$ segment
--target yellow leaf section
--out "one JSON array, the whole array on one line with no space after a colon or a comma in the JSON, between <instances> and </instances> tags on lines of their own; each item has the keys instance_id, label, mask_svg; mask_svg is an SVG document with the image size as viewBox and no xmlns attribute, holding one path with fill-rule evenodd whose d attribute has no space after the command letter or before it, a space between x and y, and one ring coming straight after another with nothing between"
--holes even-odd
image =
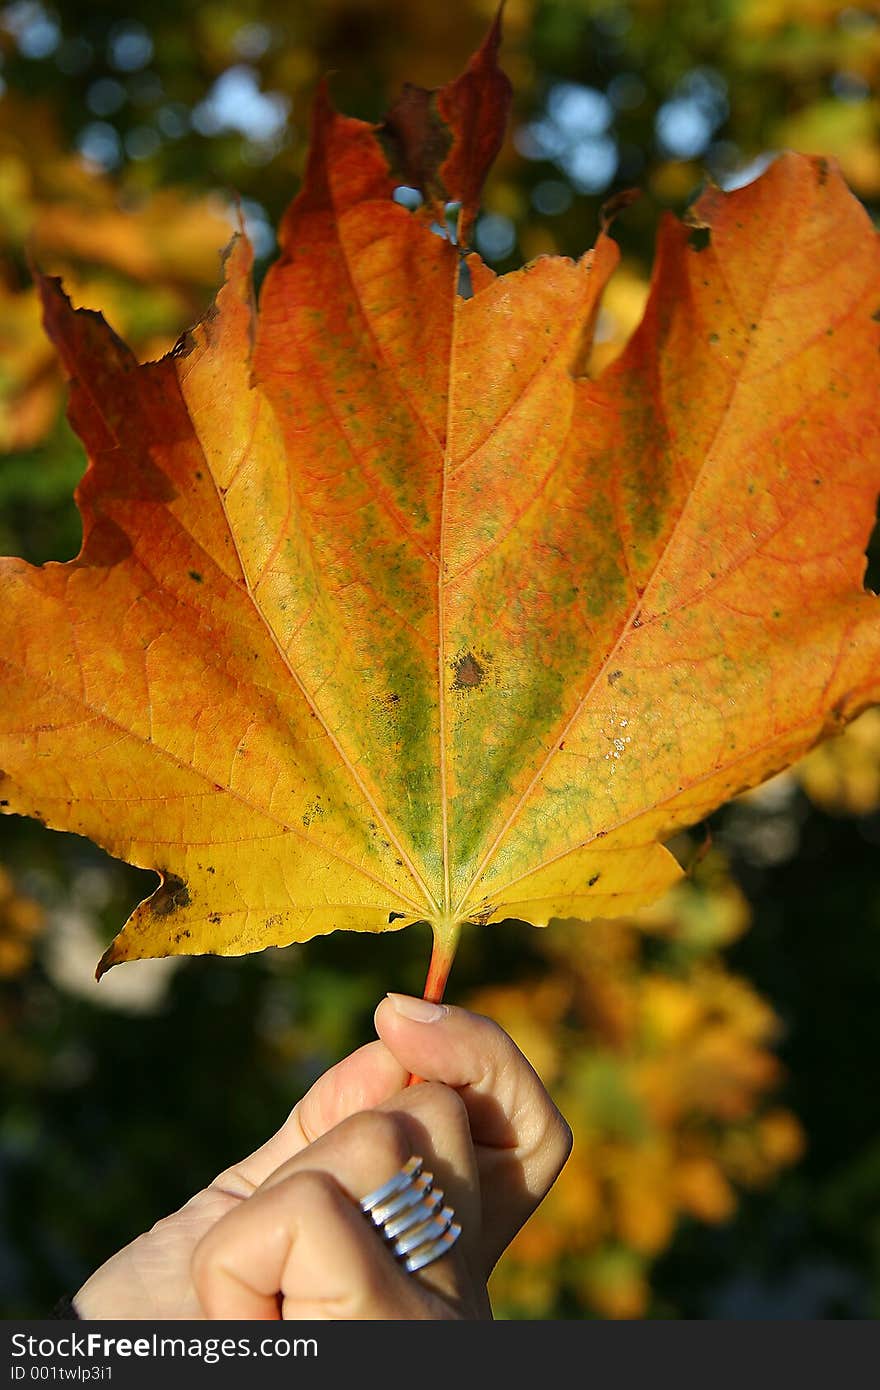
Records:
<instances>
[{"instance_id":1,"label":"yellow leaf section","mask_svg":"<svg viewBox=\"0 0 880 1390\"><path fill-rule=\"evenodd\" d=\"M163 885L136 911L101 963L173 953L236 953L309 937L341 925L364 930L386 929L390 911L406 919L422 913L408 872L377 828L357 776L290 665L277 634L260 609L253 576L254 535L243 535L230 490L255 449L276 455L280 446L273 417L240 375L217 366L234 342L244 363L250 331L247 247L240 241L231 255L227 287L188 352L140 368L96 314L72 311L52 281L45 285L47 321L71 373L71 417L86 444L91 463L77 495L84 520L84 549L75 563L37 568L16 560L3 561L4 602L11 635L2 655L4 706L2 797L6 808L85 835L131 863L160 869ZM215 426L218 372L227 382L220 400L228 447L218 452Z\"/></svg>"},{"instance_id":2,"label":"yellow leaf section","mask_svg":"<svg viewBox=\"0 0 880 1390\"><path fill-rule=\"evenodd\" d=\"M659 891L678 871L657 842L788 764L880 697L880 619L876 597L863 589L864 557L880 483L876 390L880 252L866 215L826 161L781 157L761 180L729 196L711 189L695 209L693 230L669 220L663 229L646 316L623 356L596 381L560 378L544 401L535 377L511 407L506 389L503 313L531 332L516 276L465 305L462 318L483 319L475 338L498 368L485 380L479 407L484 433L453 475L450 509L461 507L460 571L449 578L452 650L471 653L481 672L458 697L461 713L453 735L452 840L459 845L454 913L478 921L517 916L541 925L553 917L619 911L631 890ZM462 383L461 355L454 390L462 408L477 411ZM518 407L525 414L515 438L504 435ZM510 296L502 311L492 312L492 292Z\"/></svg>"},{"instance_id":3,"label":"yellow leaf section","mask_svg":"<svg viewBox=\"0 0 880 1390\"><path fill-rule=\"evenodd\" d=\"M262 295L252 372L279 425L279 448L256 465L276 481L265 513L271 548L263 569L262 600L298 678L310 690L322 724L332 729L372 808L371 817L410 870L426 916L435 918L443 912L442 760L444 743L437 694L441 628L437 602L448 381L458 262L456 250L389 199L393 183L372 126L332 113L323 97L317 107L304 189L287 214L281 230L282 256L267 276ZM242 498L242 516L253 515L253 500Z\"/></svg>"}]
</instances>

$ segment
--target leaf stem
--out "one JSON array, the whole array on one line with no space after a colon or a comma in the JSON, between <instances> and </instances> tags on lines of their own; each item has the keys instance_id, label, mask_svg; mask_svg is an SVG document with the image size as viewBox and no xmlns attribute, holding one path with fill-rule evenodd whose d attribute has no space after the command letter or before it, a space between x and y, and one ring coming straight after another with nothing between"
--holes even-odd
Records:
<instances>
[{"instance_id":1,"label":"leaf stem","mask_svg":"<svg viewBox=\"0 0 880 1390\"><path fill-rule=\"evenodd\" d=\"M438 1003L442 1001L448 979L454 960L459 940L462 922L448 922L441 924L435 923L433 927L434 935L432 953L423 994L424 999Z\"/></svg>"},{"instance_id":2,"label":"leaf stem","mask_svg":"<svg viewBox=\"0 0 880 1390\"><path fill-rule=\"evenodd\" d=\"M460 935L462 923L452 920L448 920L441 923L433 923L433 942L432 953L423 994L424 999L437 1003L442 1001L448 979L454 960ZM423 1078L411 1073L407 1082L407 1087L417 1083Z\"/></svg>"}]
</instances>

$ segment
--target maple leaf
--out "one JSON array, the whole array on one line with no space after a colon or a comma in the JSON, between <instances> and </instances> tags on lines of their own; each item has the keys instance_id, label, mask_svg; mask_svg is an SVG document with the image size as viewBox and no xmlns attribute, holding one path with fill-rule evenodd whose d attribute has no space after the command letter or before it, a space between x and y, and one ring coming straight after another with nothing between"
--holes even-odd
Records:
<instances>
[{"instance_id":1,"label":"maple leaf","mask_svg":"<svg viewBox=\"0 0 880 1390\"><path fill-rule=\"evenodd\" d=\"M880 614L862 579L880 477L876 380L880 260L869 218L827 162L785 154L756 182L727 196L710 187L688 220L663 222L646 314L624 353L594 380L587 374L593 319L618 252L607 234L578 262L548 256L502 278L429 226L443 200L459 200L465 232L505 125L508 88L496 65L497 24L461 79L435 94L409 95L380 128L336 113L319 92L304 185L280 226L281 253L253 306L247 240L234 242L214 310L162 361L141 366L95 313L71 310L56 281L44 281L45 322L70 375L70 415L90 458L77 494L85 533L80 557L66 565L3 561L3 807L91 837L113 854L161 873L161 886L137 908L99 966L165 953L241 953L343 928L378 931L428 920L436 936L427 994L441 994L461 923L621 915L656 897L682 873L662 840L783 767L880 696ZM423 184L426 210L415 217L392 199L403 173Z\"/></svg>"}]
</instances>

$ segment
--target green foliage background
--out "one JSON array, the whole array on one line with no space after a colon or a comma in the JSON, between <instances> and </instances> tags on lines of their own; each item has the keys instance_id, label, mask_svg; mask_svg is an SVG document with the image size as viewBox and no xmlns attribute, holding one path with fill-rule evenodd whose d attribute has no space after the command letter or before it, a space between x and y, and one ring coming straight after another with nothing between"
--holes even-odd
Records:
<instances>
[{"instance_id":1,"label":"green foliage background","mask_svg":"<svg viewBox=\"0 0 880 1390\"><path fill-rule=\"evenodd\" d=\"M427 931L416 929L376 939L345 935L235 961L204 958L181 963L153 1011L123 1014L59 987L48 968L48 936L26 971L0 984L0 1315L40 1316L105 1257L266 1136L319 1071L371 1035L371 1011L386 989L420 992L428 953ZM880 57L880 8L830 3L707 1L509 0L505 60L517 90L513 133L488 190L483 248L500 270L517 264L536 247L577 255L593 241L603 200L634 183L648 192L614 227L627 257L647 271L659 210L685 207L707 171L722 180L804 130L814 152L854 156L852 182L874 214L880 192L877 85ZM753 928L729 953L729 961L768 998L784 1022L785 1101L807 1130L807 1156L767 1193L745 1195L732 1222L713 1228L686 1221L654 1270L649 1317L874 1318L880 1311L880 873L880 811L845 819L820 812L800 793L788 810L790 851L762 857L737 811L720 812L712 826L755 910ZM295 189L305 150L309 94L318 75L332 69L336 103L356 115L378 118L404 77L435 86L457 72L483 33L489 12L479 3L444 6L376 0L216 0L101 3L65 0L62 11L27 2L0 7L2 75L9 90L48 100L70 145L100 156L135 191L174 185L241 193L265 264L271 255L270 229ZM51 910L75 907L99 925L95 956L156 879L111 861L86 842L6 817L0 825L0 858ZM73 556L80 532L71 494L83 465L79 445L60 419L49 442L31 454L0 458L0 544L34 561ZM530 928L468 933L449 988L454 1001L485 981L513 981L546 968ZM217 105L217 81L232 68L252 107L242 130ZM562 1297L556 1317L588 1316ZM578 164L571 151L592 141L592 158ZM617 167L600 180L609 158L609 139Z\"/></svg>"}]
</instances>

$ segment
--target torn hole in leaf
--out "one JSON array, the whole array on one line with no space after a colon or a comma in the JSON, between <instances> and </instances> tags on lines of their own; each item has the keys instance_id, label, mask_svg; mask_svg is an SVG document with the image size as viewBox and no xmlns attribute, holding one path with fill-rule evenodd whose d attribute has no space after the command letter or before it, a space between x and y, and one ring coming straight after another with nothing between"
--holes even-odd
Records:
<instances>
[{"instance_id":1,"label":"torn hole in leaf","mask_svg":"<svg viewBox=\"0 0 880 1390\"><path fill-rule=\"evenodd\" d=\"M469 299L473 297L473 285L470 267L466 259L462 257L459 262L459 267L457 285L457 296L463 299Z\"/></svg>"},{"instance_id":2,"label":"torn hole in leaf","mask_svg":"<svg viewBox=\"0 0 880 1390\"><path fill-rule=\"evenodd\" d=\"M866 565L863 582L864 588L867 592L875 595L880 593L880 495L875 506L875 521L865 549Z\"/></svg>"},{"instance_id":3,"label":"torn hole in leaf","mask_svg":"<svg viewBox=\"0 0 880 1390\"><path fill-rule=\"evenodd\" d=\"M707 226L697 226L692 228L689 234L687 243L689 248L697 252L701 252L711 246L711 229Z\"/></svg>"},{"instance_id":4,"label":"torn hole in leaf","mask_svg":"<svg viewBox=\"0 0 880 1390\"><path fill-rule=\"evenodd\" d=\"M422 194L418 189L407 185L399 185L393 191L393 200L410 211L415 212L421 207L424 201Z\"/></svg>"},{"instance_id":5,"label":"torn hole in leaf","mask_svg":"<svg viewBox=\"0 0 880 1390\"><path fill-rule=\"evenodd\" d=\"M455 201L444 204L444 219L442 223L435 220L430 223L430 230L435 234L447 240L453 245L458 245L457 230L458 220L461 209L461 202Z\"/></svg>"}]
</instances>

